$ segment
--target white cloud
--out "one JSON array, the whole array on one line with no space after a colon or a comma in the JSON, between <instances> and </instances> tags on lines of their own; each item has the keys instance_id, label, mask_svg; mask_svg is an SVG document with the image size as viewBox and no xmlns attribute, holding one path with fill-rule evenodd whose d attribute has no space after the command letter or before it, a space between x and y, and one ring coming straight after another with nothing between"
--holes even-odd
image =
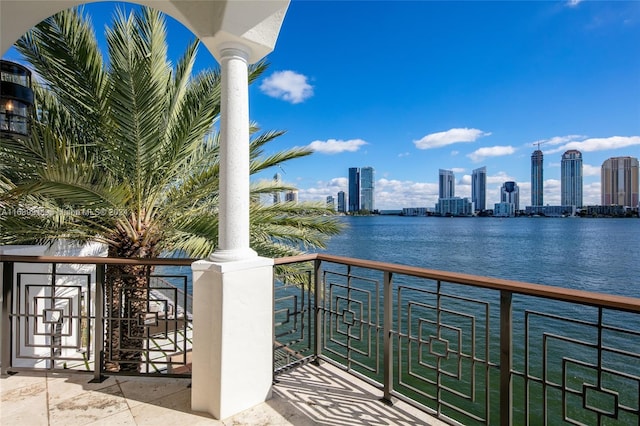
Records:
<instances>
[{"instance_id":1,"label":"white cloud","mask_svg":"<svg viewBox=\"0 0 640 426\"><path fill-rule=\"evenodd\" d=\"M527 147L532 146L536 149L546 150L545 147L565 144L573 141L586 139L587 136L581 135L566 135L564 136L555 136L551 138L537 140L526 144Z\"/></svg>"},{"instance_id":2,"label":"white cloud","mask_svg":"<svg viewBox=\"0 0 640 426\"><path fill-rule=\"evenodd\" d=\"M471 185L472 179L471 175L465 174L458 180L457 185Z\"/></svg>"},{"instance_id":3,"label":"white cloud","mask_svg":"<svg viewBox=\"0 0 640 426\"><path fill-rule=\"evenodd\" d=\"M558 152L571 149L575 149L584 152L590 152L624 148L636 145L640 145L640 136L631 136L627 137L623 136L614 136L606 138L591 138L581 141L576 141L570 142L564 145L559 149L552 152Z\"/></svg>"},{"instance_id":4,"label":"white cloud","mask_svg":"<svg viewBox=\"0 0 640 426\"><path fill-rule=\"evenodd\" d=\"M457 156L460 152L458 150L455 150L451 151L451 156Z\"/></svg>"},{"instance_id":5,"label":"white cloud","mask_svg":"<svg viewBox=\"0 0 640 426\"><path fill-rule=\"evenodd\" d=\"M575 149L584 152L602 151L606 150L624 148L631 146L640 145L640 136L614 136L603 138L588 138L582 135L570 135L566 136L559 136L548 139L532 142L531 145L535 146L539 141L541 145L561 145L556 148L546 150L541 146L545 154L552 154L567 151L565 150Z\"/></svg>"},{"instance_id":6,"label":"white cloud","mask_svg":"<svg viewBox=\"0 0 640 426\"><path fill-rule=\"evenodd\" d=\"M543 190L544 204L553 205L561 205L561 181L556 179L546 179L543 183ZM521 200L521 205L530 205L530 198L525 200L526 204L522 204L522 197Z\"/></svg>"},{"instance_id":7,"label":"white cloud","mask_svg":"<svg viewBox=\"0 0 640 426\"><path fill-rule=\"evenodd\" d=\"M583 164L583 176L595 176L600 177L601 175L601 167L597 166L592 166L587 164Z\"/></svg>"},{"instance_id":8,"label":"white cloud","mask_svg":"<svg viewBox=\"0 0 640 426\"><path fill-rule=\"evenodd\" d=\"M299 187L299 201L325 201L327 196L331 195L337 198L337 193L341 191L348 192L348 178L344 177L336 177L338 178L333 178L328 181L320 181L316 182L314 187L304 189Z\"/></svg>"},{"instance_id":9,"label":"white cloud","mask_svg":"<svg viewBox=\"0 0 640 426\"><path fill-rule=\"evenodd\" d=\"M515 181L515 179L504 172L502 171L501 171L494 175L488 175L487 178L487 184L497 184L502 185L504 182L509 181Z\"/></svg>"},{"instance_id":10,"label":"white cloud","mask_svg":"<svg viewBox=\"0 0 640 426\"><path fill-rule=\"evenodd\" d=\"M592 205L601 205L601 182L600 181L587 184L583 185L583 205L587 206Z\"/></svg>"},{"instance_id":11,"label":"white cloud","mask_svg":"<svg viewBox=\"0 0 640 426\"><path fill-rule=\"evenodd\" d=\"M480 162L489 157L493 157L509 155L513 154L516 150L511 146L495 146L491 147L484 147L477 150L467 155L473 162Z\"/></svg>"},{"instance_id":12,"label":"white cloud","mask_svg":"<svg viewBox=\"0 0 640 426\"><path fill-rule=\"evenodd\" d=\"M461 173L465 172L465 168L453 168L449 170L453 171L451 172L457 173Z\"/></svg>"},{"instance_id":13,"label":"white cloud","mask_svg":"<svg viewBox=\"0 0 640 426\"><path fill-rule=\"evenodd\" d=\"M408 181L392 180L386 178L382 178L376 181L375 192L375 200L376 208L381 210L394 209L400 209L404 207L434 207L438 199L438 183L432 183ZM302 201L325 201L327 196L331 195L335 197L340 190L348 192L348 179L343 177L332 179L326 182L322 181L316 182L313 188L299 189L299 199Z\"/></svg>"},{"instance_id":14,"label":"white cloud","mask_svg":"<svg viewBox=\"0 0 640 426\"><path fill-rule=\"evenodd\" d=\"M409 156L410 154L409 152L406 152L398 154L399 159L400 158Z\"/></svg>"},{"instance_id":15,"label":"white cloud","mask_svg":"<svg viewBox=\"0 0 640 426\"><path fill-rule=\"evenodd\" d=\"M339 190L335 192L344 191L346 191L348 187L348 178L344 177L337 177L339 178L334 178L329 181L327 185L327 187L333 188L337 188Z\"/></svg>"},{"instance_id":16,"label":"white cloud","mask_svg":"<svg viewBox=\"0 0 640 426\"><path fill-rule=\"evenodd\" d=\"M418 149L428 149L441 147L462 142L473 142L482 137L492 134L478 129L460 128L453 128L446 131L429 134L418 140L414 140L413 142Z\"/></svg>"},{"instance_id":17,"label":"white cloud","mask_svg":"<svg viewBox=\"0 0 640 426\"><path fill-rule=\"evenodd\" d=\"M388 209L400 209L404 207L429 207L433 208L437 202L438 196L438 183L433 183L393 180L383 178L376 181L375 197L376 208L383 210Z\"/></svg>"},{"instance_id":18,"label":"white cloud","mask_svg":"<svg viewBox=\"0 0 640 426\"><path fill-rule=\"evenodd\" d=\"M335 154L345 152L353 152L358 151L360 147L367 144L367 142L361 139L353 139L345 141L343 140L330 139L326 141L317 140L312 142L307 146L317 152L327 154Z\"/></svg>"},{"instance_id":19,"label":"white cloud","mask_svg":"<svg viewBox=\"0 0 640 426\"><path fill-rule=\"evenodd\" d=\"M264 79L260 86L260 90L264 93L269 96L287 101L293 104L301 103L313 95L313 87L307 81L307 77L290 70L275 72Z\"/></svg>"},{"instance_id":20,"label":"white cloud","mask_svg":"<svg viewBox=\"0 0 640 426\"><path fill-rule=\"evenodd\" d=\"M571 7L575 7L579 5L583 0L568 0L567 3L568 6Z\"/></svg>"}]
</instances>

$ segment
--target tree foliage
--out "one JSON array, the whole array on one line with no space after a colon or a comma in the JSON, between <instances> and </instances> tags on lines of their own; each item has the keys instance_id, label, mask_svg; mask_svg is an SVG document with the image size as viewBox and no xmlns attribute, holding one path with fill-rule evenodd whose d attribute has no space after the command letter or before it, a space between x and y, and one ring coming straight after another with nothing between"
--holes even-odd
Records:
<instances>
[{"instance_id":1,"label":"tree foliage","mask_svg":"<svg viewBox=\"0 0 640 426\"><path fill-rule=\"evenodd\" d=\"M164 17L154 9L142 8L136 13L116 12L112 26L106 30L107 59L99 47L88 16L76 7L41 22L18 42L18 50L35 72L34 85L36 110L30 139L3 139L0 151L0 199L5 211L24 214L5 214L0 217L0 244L47 242L62 238L82 241L93 240L108 244L111 255L126 257L152 257L171 251L194 257L204 257L216 249L218 228L219 142L216 124L220 108L220 75L217 69L192 74L199 42L192 42L174 67L167 55L167 35ZM251 223L251 246L263 256L279 256L296 254L308 248L323 247L328 236L339 232L339 226L324 205L312 203L265 205L259 203L260 195L292 189L278 182L264 181L252 184ZM265 156L265 145L284 133L280 131L261 132L252 126L250 148L252 174L310 154L307 148L295 148ZM268 66L264 61L250 67L250 82L259 77Z\"/></svg>"},{"instance_id":2,"label":"tree foliage","mask_svg":"<svg viewBox=\"0 0 640 426\"><path fill-rule=\"evenodd\" d=\"M167 34L163 15L145 7L131 13L116 11L111 27L106 30L107 56L100 48L88 16L78 7L47 18L21 38L16 46L34 72L35 105L29 138L2 138L0 149L0 244L49 243L59 239L107 244L109 256L147 258L175 252L190 257L205 257L216 249L218 237L219 166L220 147L216 124L220 109L220 72L215 69L192 73L199 43L194 40L173 66L167 55ZM276 181L255 182L251 187L250 244L260 255L271 257L293 255L310 248L323 247L329 236L338 233L341 228L324 205L312 203L261 205L260 195L293 189ZM108 369L138 370L145 328L139 320L146 313L148 293L147 271L144 266L108 266L107 271L107 333L105 359ZM266 156L265 145L284 133L280 131L261 132L254 125L250 132L250 169L253 174L312 153L306 148L293 148ZM264 61L250 67L249 82L259 77L268 66Z\"/></svg>"}]
</instances>

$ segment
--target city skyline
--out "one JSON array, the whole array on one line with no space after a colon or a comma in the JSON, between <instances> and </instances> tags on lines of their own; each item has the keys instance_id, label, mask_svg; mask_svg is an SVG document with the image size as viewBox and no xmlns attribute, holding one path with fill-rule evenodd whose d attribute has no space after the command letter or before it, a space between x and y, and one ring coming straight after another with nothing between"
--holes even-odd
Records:
<instances>
[{"instance_id":1,"label":"city skyline","mask_svg":"<svg viewBox=\"0 0 640 426\"><path fill-rule=\"evenodd\" d=\"M285 166L289 179L301 188L301 199L317 200L347 188L346 169L353 164L368 164L376 169L376 207L384 211L415 206L435 206L439 197L438 169L455 171L455 196L471 198L472 171L480 166L487 166L487 208L500 200L500 186L506 181L518 182L521 205L530 204L530 155L538 146L544 155L543 204L561 205L561 155L571 148L583 152L584 205L600 204L600 168L605 158L628 155L640 157L640 85L636 76L640 73L640 4L628 2L375 2L292 2L281 37L271 59L279 70L269 76L304 80L298 87L299 102L284 108L280 127L289 128L288 119L300 121L286 134L292 145L312 147L317 152L299 163ZM325 17L334 29L328 34L306 24L312 18ZM383 35L371 22L386 26ZM387 64L383 78L376 67ZM277 101L264 102L275 109ZM309 37L294 40L293 35Z\"/></svg>"},{"instance_id":2,"label":"city skyline","mask_svg":"<svg viewBox=\"0 0 640 426\"><path fill-rule=\"evenodd\" d=\"M551 1L547 2L413 2L371 1L353 2L291 1L274 52L267 57L270 67L250 88L250 119L264 130L287 130L285 134L264 148L267 155L294 147L308 147L316 153L281 165L282 180L299 188L299 201L321 201L349 188L344 171L354 164L367 164L376 169L375 200L377 209L400 209L407 206L434 206L438 199L438 169L454 170L456 196L472 198L472 173L480 166L486 166L486 204L489 208L500 199L500 186L506 181L518 182L522 205L531 198L530 153L537 147L544 153L543 204L561 205L561 154L573 148L583 153L583 205L599 205L601 196L601 165L607 158L626 156L640 157L640 45L640 2ZM114 2L85 4L85 11L90 14L100 43L104 43L103 27L109 23L114 12ZM168 26L170 57L178 58L194 36L169 17ZM201 46L194 70L219 67L213 57ZM275 170L253 176L253 180L272 180ZM10 50L3 58L21 61L14 49Z\"/></svg>"}]
</instances>

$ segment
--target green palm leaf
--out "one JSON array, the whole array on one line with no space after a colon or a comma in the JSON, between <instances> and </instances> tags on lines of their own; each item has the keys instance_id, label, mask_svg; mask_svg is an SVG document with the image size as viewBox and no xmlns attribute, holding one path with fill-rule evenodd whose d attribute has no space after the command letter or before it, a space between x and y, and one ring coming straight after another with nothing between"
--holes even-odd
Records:
<instances>
[{"instance_id":1,"label":"green palm leaf","mask_svg":"<svg viewBox=\"0 0 640 426\"><path fill-rule=\"evenodd\" d=\"M31 137L27 140L3 139L0 145L0 207L5 211L21 208L37 209L45 215L0 215L0 243L47 242L62 238L80 241L99 241L109 245L109 253L120 256L148 256L177 251L191 257L205 257L217 248L218 218L220 158L219 135L214 128L220 111L220 70L204 70L194 75L193 70L199 44L197 40L189 45L174 67L168 57L166 24L161 13L145 7L129 14L117 9L110 28L106 30L108 61L104 60L89 19L80 7L62 12L40 23L18 42L17 48L39 77L34 85L35 107ZM281 183L262 181L251 186L251 246L264 256L285 256L325 245L328 238L340 231L340 226L325 206L311 203L287 203L265 206L259 203L260 195L296 188ZM266 145L281 135L284 131L262 131L251 124L250 171L256 173L311 154L307 148L294 148L265 156ZM255 81L267 68L267 62L262 61L249 67L249 82Z\"/></svg>"}]
</instances>

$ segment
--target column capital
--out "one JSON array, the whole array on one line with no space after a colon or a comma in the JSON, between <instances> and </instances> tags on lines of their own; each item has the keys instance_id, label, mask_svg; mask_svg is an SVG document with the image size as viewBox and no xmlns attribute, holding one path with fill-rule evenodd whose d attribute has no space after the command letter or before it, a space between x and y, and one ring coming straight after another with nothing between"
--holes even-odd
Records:
<instances>
[{"instance_id":1,"label":"column capital","mask_svg":"<svg viewBox=\"0 0 640 426\"><path fill-rule=\"evenodd\" d=\"M220 60L230 59L234 58L243 60L243 61L248 63L249 56L251 58L252 51L250 47L244 44L237 42L228 42L220 45L218 49L219 53Z\"/></svg>"}]
</instances>

